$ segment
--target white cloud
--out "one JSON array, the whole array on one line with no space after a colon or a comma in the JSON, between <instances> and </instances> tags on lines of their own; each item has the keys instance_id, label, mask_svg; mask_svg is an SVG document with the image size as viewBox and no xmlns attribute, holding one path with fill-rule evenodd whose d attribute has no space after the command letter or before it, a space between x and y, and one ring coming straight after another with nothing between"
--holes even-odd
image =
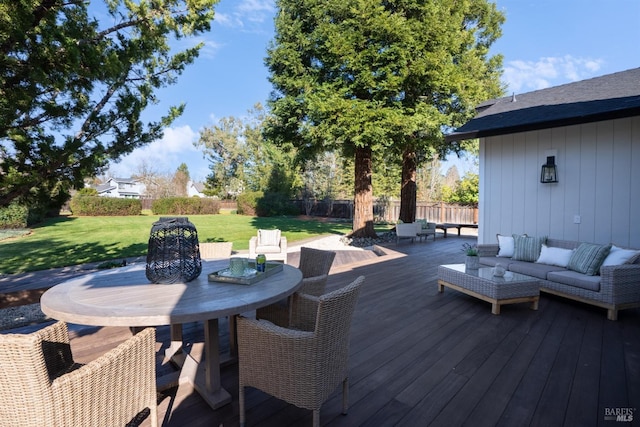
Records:
<instances>
[{"instance_id":1,"label":"white cloud","mask_svg":"<svg viewBox=\"0 0 640 427\"><path fill-rule=\"evenodd\" d=\"M273 0L243 0L238 7L238 10L242 13L250 16L254 16L267 14L271 14L275 9Z\"/></svg>"},{"instance_id":2,"label":"white cloud","mask_svg":"<svg viewBox=\"0 0 640 427\"><path fill-rule=\"evenodd\" d=\"M205 43L204 44L200 51L200 57L205 57L203 58L211 59L215 57L217 53L223 46L222 44L212 40L204 38L200 38L196 40L196 44L201 42Z\"/></svg>"},{"instance_id":3,"label":"white cloud","mask_svg":"<svg viewBox=\"0 0 640 427\"><path fill-rule=\"evenodd\" d=\"M202 164L202 152L193 145L199 134L192 130L190 126L181 126L181 127L165 129L163 138L137 149L121 159L121 161L110 166L110 172L119 177L128 177L139 171L141 166L145 164L154 171L161 174L174 172L183 161L188 166L190 171L196 168L199 174L203 173Z\"/></svg>"},{"instance_id":4,"label":"white cloud","mask_svg":"<svg viewBox=\"0 0 640 427\"><path fill-rule=\"evenodd\" d=\"M193 145L193 142L198 134L192 130L190 126L187 125L176 128L167 128L165 131L162 139L151 144L151 145L158 144L174 153L178 153L186 151L197 151Z\"/></svg>"},{"instance_id":5,"label":"white cloud","mask_svg":"<svg viewBox=\"0 0 640 427\"><path fill-rule=\"evenodd\" d=\"M214 22L226 27L235 28L245 30L249 27L248 23L252 25L254 31L261 31L261 24L271 20L275 11L274 0L244 0L235 6L232 12L228 13L220 12L216 11Z\"/></svg>"},{"instance_id":6,"label":"white cloud","mask_svg":"<svg viewBox=\"0 0 640 427\"><path fill-rule=\"evenodd\" d=\"M195 36L191 37L173 41L172 46L178 51L183 51L195 47L198 43L203 43L199 56L204 58L211 59L215 57L218 52L223 46L223 44L208 38L201 36Z\"/></svg>"},{"instance_id":7,"label":"white cloud","mask_svg":"<svg viewBox=\"0 0 640 427\"><path fill-rule=\"evenodd\" d=\"M221 26L233 28L243 28L243 23L241 19L238 15L234 13L230 14L218 12L215 12L214 23L220 24Z\"/></svg>"},{"instance_id":8,"label":"white cloud","mask_svg":"<svg viewBox=\"0 0 640 427\"><path fill-rule=\"evenodd\" d=\"M566 55L562 57L543 57L536 61L527 61L517 60L508 62L504 68L503 81L508 87L508 92L525 92L542 89L552 86L582 80L594 76L603 64L602 60L587 58L577 58L570 55Z\"/></svg>"}]
</instances>

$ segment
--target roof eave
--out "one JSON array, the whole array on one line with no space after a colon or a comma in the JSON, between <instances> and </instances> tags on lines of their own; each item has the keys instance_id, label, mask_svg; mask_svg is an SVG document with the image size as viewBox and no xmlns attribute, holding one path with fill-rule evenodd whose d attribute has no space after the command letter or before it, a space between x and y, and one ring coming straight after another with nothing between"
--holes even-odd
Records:
<instances>
[{"instance_id":1,"label":"roof eave","mask_svg":"<svg viewBox=\"0 0 640 427\"><path fill-rule=\"evenodd\" d=\"M461 132L454 132L445 136L445 141L448 143L465 140L479 138L495 136L560 127L581 124L591 123L599 121L610 120L630 117L640 115L640 107L633 107L622 110L615 110L589 115L564 118L524 124L513 126L497 128L481 129L472 130Z\"/></svg>"}]
</instances>

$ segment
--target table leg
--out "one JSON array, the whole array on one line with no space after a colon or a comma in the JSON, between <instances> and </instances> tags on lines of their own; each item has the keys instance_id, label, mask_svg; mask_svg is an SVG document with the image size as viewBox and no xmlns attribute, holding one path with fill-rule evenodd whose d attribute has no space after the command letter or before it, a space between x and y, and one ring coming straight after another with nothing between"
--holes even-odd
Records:
<instances>
[{"instance_id":1,"label":"table leg","mask_svg":"<svg viewBox=\"0 0 640 427\"><path fill-rule=\"evenodd\" d=\"M183 335L182 324L171 324L170 327L170 336L171 342L169 346L165 351L165 358L170 359L174 358L177 354L182 352L183 340Z\"/></svg>"},{"instance_id":2,"label":"table leg","mask_svg":"<svg viewBox=\"0 0 640 427\"><path fill-rule=\"evenodd\" d=\"M183 338L182 324L172 324L170 327L170 337L171 341L169 346L165 351L164 362L169 361L178 367L182 367L185 361L184 354L182 354ZM182 371L164 375L158 378L157 383L157 387L158 391L163 391L178 386L182 378Z\"/></svg>"},{"instance_id":3,"label":"table leg","mask_svg":"<svg viewBox=\"0 0 640 427\"><path fill-rule=\"evenodd\" d=\"M535 297L531 304L531 309L534 310L538 310L539 302L539 297Z\"/></svg>"},{"instance_id":4,"label":"table leg","mask_svg":"<svg viewBox=\"0 0 640 427\"><path fill-rule=\"evenodd\" d=\"M492 302L492 314L497 315L501 314L500 313L500 304L496 301L494 302Z\"/></svg>"},{"instance_id":5,"label":"table leg","mask_svg":"<svg viewBox=\"0 0 640 427\"><path fill-rule=\"evenodd\" d=\"M205 344L204 352L205 366L205 374L206 391L209 393L219 390L221 388L219 368L220 364L219 343L219 327L217 319L206 320L204 324Z\"/></svg>"},{"instance_id":6,"label":"table leg","mask_svg":"<svg viewBox=\"0 0 640 427\"><path fill-rule=\"evenodd\" d=\"M187 383L191 384L212 409L217 409L231 402L231 395L221 386L220 375L219 330L218 319L212 319L204 322L204 336L205 340L201 355L198 361L197 354L201 352L192 347L190 352L182 352L182 325L171 325L171 345L166 351L166 356L171 358L172 362L180 367L179 378L179 384Z\"/></svg>"},{"instance_id":7,"label":"table leg","mask_svg":"<svg viewBox=\"0 0 640 427\"><path fill-rule=\"evenodd\" d=\"M181 382L186 381L190 382L205 401L210 405L212 409L217 409L231 402L231 395L221 386L220 375L219 333L218 319L211 319L204 322L204 334L205 336L204 351L200 361L196 360L191 354L186 355L182 368L181 377Z\"/></svg>"}]
</instances>

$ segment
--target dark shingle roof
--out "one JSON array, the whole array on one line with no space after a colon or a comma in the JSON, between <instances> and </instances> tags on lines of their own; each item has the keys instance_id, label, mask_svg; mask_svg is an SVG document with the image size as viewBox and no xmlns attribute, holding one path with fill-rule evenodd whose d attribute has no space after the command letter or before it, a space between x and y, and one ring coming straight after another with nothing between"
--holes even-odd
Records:
<instances>
[{"instance_id":1,"label":"dark shingle roof","mask_svg":"<svg viewBox=\"0 0 640 427\"><path fill-rule=\"evenodd\" d=\"M446 141L453 141L506 134L620 118L640 115L640 67L630 70L522 94L515 94L515 102L512 96L488 101L478 106L476 117L446 137Z\"/></svg>"},{"instance_id":2,"label":"dark shingle roof","mask_svg":"<svg viewBox=\"0 0 640 427\"><path fill-rule=\"evenodd\" d=\"M203 193L206 188L204 183L200 182L197 182L193 183L194 188L198 191L198 192Z\"/></svg>"}]
</instances>

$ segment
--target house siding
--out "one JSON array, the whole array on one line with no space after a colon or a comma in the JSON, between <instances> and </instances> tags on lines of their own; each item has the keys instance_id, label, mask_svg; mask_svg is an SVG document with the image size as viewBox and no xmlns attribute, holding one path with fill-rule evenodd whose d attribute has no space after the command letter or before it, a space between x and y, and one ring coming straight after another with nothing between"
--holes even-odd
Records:
<instances>
[{"instance_id":1,"label":"house siding","mask_svg":"<svg viewBox=\"0 0 640 427\"><path fill-rule=\"evenodd\" d=\"M98 195L103 197L130 198L140 199L143 195L145 191L144 184L138 182L129 178L125 179L111 178L104 184L97 187Z\"/></svg>"},{"instance_id":2,"label":"house siding","mask_svg":"<svg viewBox=\"0 0 640 427\"><path fill-rule=\"evenodd\" d=\"M613 243L617 245L640 248L640 116L613 120L484 138L480 139L480 190L479 243L496 243L496 234L526 233L530 235L546 235L553 238L601 243ZM541 184L539 178L541 166L549 154L555 154L558 168L558 184ZM574 224L574 215L580 215L580 224Z\"/></svg>"}]
</instances>

